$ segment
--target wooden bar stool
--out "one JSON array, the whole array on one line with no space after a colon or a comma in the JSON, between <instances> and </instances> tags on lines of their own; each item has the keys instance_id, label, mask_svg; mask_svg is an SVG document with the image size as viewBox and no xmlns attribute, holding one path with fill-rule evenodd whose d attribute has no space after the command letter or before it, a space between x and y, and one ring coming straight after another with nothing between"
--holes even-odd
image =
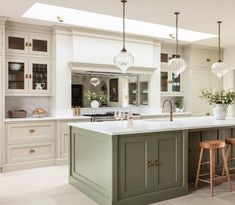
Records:
<instances>
[{"instance_id":1,"label":"wooden bar stool","mask_svg":"<svg viewBox=\"0 0 235 205\"><path fill-rule=\"evenodd\" d=\"M232 191L232 189L229 172L227 162L225 151L225 141L223 140L213 140L209 141L205 141L200 143L200 153L198 165L196 180L195 189L196 191L198 187L198 181L200 181L205 182L210 184L211 194L212 197L213 195L213 191L214 181L220 179L227 177L227 178L229 185L229 190ZM216 154L216 150L219 149L223 152L222 153L223 159L225 171L226 171L226 176L219 176L215 175L215 165L216 159L215 161ZM201 165L203 165L204 164L209 164L210 166L210 171L209 176L210 174L210 179L206 179L200 178L200 177L208 175L209 174L200 174ZM205 149L209 150L210 154L210 161L204 162L202 162L203 153L204 149Z\"/></svg>"},{"instance_id":2,"label":"wooden bar stool","mask_svg":"<svg viewBox=\"0 0 235 205\"><path fill-rule=\"evenodd\" d=\"M226 155L227 161L227 162L231 162L231 161L235 160L235 156L233 156L229 157L229 152L230 154L233 145L235 145L235 138L229 138L231 139L226 139L225 141L227 145ZM224 176L225 172L225 167L223 167L222 176ZM235 170L235 167L229 167L229 171L234 170Z\"/></svg>"}]
</instances>

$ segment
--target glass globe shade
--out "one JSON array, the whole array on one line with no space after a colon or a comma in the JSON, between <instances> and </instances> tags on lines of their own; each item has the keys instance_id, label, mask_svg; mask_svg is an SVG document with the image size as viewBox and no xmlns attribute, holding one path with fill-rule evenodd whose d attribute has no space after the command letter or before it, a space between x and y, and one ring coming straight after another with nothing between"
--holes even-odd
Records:
<instances>
[{"instance_id":1,"label":"glass globe shade","mask_svg":"<svg viewBox=\"0 0 235 205\"><path fill-rule=\"evenodd\" d=\"M100 79L95 77L94 77L90 79L90 83L94 86L96 87L96 86L100 84Z\"/></svg>"},{"instance_id":2,"label":"glass globe shade","mask_svg":"<svg viewBox=\"0 0 235 205\"><path fill-rule=\"evenodd\" d=\"M121 73L125 73L129 67L131 67L134 63L134 56L126 51L127 50L122 50L121 52L116 55L113 59L114 64L123 72Z\"/></svg>"},{"instance_id":3,"label":"glass globe shade","mask_svg":"<svg viewBox=\"0 0 235 205\"><path fill-rule=\"evenodd\" d=\"M211 67L211 70L213 74L214 74L219 78L221 79L223 75L225 75L227 73L228 69L228 67L226 63L222 62L218 62L214 63Z\"/></svg>"},{"instance_id":4,"label":"glass globe shade","mask_svg":"<svg viewBox=\"0 0 235 205\"><path fill-rule=\"evenodd\" d=\"M169 63L168 64L171 70L175 75L174 77L177 78L179 75L180 74L186 69L186 64L184 60L185 59L179 58L175 58L177 57L173 58L169 61Z\"/></svg>"}]
</instances>

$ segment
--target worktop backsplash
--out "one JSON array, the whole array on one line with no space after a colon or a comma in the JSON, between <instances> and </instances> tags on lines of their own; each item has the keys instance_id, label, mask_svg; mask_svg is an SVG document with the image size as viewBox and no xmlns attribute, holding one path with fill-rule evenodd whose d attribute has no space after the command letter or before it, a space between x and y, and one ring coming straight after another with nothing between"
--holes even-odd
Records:
<instances>
[{"instance_id":1,"label":"worktop backsplash","mask_svg":"<svg viewBox=\"0 0 235 205\"><path fill-rule=\"evenodd\" d=\"M8 117L8 111L11 110L26 110L27 112L27 117L29 117L31 116L31 112L36 108L42 108L48 112L49 110L49 97L40 97L42 96L37 97L33 96L34 97L21 97L17 96L17 97L12 96L8 96L6 97L5 106L5 112L6 110L5 116Z\"/></svg>"}]
</instances>

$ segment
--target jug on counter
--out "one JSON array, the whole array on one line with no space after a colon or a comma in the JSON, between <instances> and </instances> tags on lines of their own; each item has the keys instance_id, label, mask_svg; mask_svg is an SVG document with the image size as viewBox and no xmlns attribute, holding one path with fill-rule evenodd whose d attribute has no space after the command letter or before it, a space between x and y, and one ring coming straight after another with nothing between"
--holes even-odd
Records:
<instances>
[{"instance_id":1,"label":"jug on counter","mask_svg":"<svg viewBox=\"0 0 235 205\"><path fill-rule=\"evenodd\" d=\"M45 83L35 83L36 86L35 87L36 90L43 90L44 86L45 88Z\"/></svg>"}]
</instances>

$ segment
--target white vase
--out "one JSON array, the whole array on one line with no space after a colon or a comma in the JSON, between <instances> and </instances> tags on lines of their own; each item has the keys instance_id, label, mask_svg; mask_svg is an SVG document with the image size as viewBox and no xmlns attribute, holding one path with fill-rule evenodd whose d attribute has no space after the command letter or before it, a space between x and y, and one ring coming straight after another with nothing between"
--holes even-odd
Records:
<instances>
[{"instance_id":1,"label":"white vase","mask_svg":"<svg viewBox=\"0 0 235 205\"><path fill-rule=\"evenodd\" d=\"M99 108L99 102L96 100L92 100L91 103L91 107L94 108Z\"/></svg>"},{"instance_id":2,"label":"white vase","mask_svg":"<svg viewBox=\"0 0 235 205\"><path fill-rule=\"evenodd\" d=\"M213 112L216 120L225 120L227 114L227 110L228 106L227 104L215 104Z\"/></svg>"},{"instance_id":3,"label":"white vase","mask_svg":"<svg viewBox=\"0 0 235 205\"><path fill-rule=\"evenodd\" d=\"M177 113L181 112L181 109L179 108L175 108L175 112Z\"/></svg>"}]
</instances>

